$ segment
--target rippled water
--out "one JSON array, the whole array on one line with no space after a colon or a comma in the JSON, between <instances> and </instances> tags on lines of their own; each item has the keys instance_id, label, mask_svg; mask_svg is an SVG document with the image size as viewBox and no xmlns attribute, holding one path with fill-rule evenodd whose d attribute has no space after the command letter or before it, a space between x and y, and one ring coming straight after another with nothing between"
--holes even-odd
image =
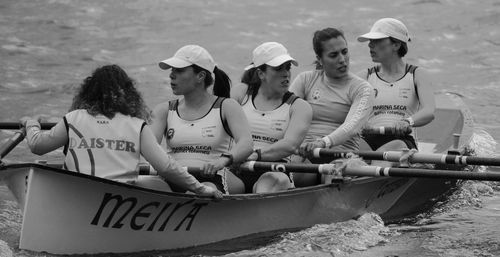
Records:
<instances>
[{"instance_id":1,"label":"rippled water","mask_svg":"<svg viewBox=\"0 0 500 257\"><path fill-rule=\"evenodd\" d=\"M276 41L284 43L301 65L293 71L293 76L304 70L311 69L314 56L311 45L311 36L315 30L330 26L342 28L346 33L351 53L351 69L358 71L371 65L367 46L355 41L356 36L367 31L374 21L382 17L394 17L403 20L408 27L412 36L408 61L427 68L432 74L436 90L447 90L461 93L473 114L478 127L484 128L492 137L478 131L477 149L487 155L495 154L493 139L500 139L500 120L498 99L500 92L500 2L493 0L475 1L471 0L333 1L310 0L306 1L283 0L279 1L210 0L200 1L165 0L86 0L2 0L0 4L0 121L16 121L22 116L44 115L50 120L56 121L69 109L74 89L91 70L103 64L116 63L124 67L131 76L135 78L149 105L153 106L171 97L167 75L156 67L158 61L171 55L183 44L195 43L205 46L213 55L221 68L228 72L234 81L238 80L243 67L249 63L252 49L263 41ZM231 254L231 256L280 255L313 256L500 256L500 192L496 183L467 182L452 198L433 213L423 216L415 223L384 226L376 215L366 214L360 220L317 226L307 230L286 234L282 238L273 238L273 243L264 247ZM45 256L17 249L21 216L5 186L0 185L0 256L12 254L16 256ZM42 158L29 154L24 142L6 157L8 161L24 161ZM44 159L60 159L61 151L42 157ZM10 136L12 132L0 131L1 141ZM153 253L157 256L168 255L164 253ZM211 254L223 254L213 250Z\"/></svg>"}]
</instances>

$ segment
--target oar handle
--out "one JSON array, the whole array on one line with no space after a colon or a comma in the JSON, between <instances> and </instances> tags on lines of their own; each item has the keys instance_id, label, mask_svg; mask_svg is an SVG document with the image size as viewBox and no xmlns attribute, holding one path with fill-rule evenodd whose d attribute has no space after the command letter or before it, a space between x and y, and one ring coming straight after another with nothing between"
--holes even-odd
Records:
<instances>
[{"instance_id":1,"label":"oar handle","mask_svg":"<svg viewBox=\"0 0 500 257\"><path fill-rule=\"evenodd\" d=\"M380 127L369 127L363 128L362 133L368 135L395 135L397 134L396 127L382 126ZM409 126L405 132L404 130L404 134L406 135L411 133L413 131L412 130Z\"/></svg>"},{"instance_id":2,"label":"oar handle","mask_svg":"<svg viewBox=\"0 0 500 257\"><path fill-rule=\"evenodd\" d=\"M0 122L0 129L11 130L16 130L21 129L22 125L21 122ZM56 123L50 122L43 122L41 123L40 123L42 131L43 130L50 130L54 125L55 127Z\"/></svg>"}]
</instances>

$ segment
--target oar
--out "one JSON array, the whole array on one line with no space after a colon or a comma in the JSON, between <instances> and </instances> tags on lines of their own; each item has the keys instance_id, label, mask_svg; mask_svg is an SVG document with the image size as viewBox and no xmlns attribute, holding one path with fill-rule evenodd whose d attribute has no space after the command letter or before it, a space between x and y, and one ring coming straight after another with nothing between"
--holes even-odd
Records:
<instances>
[{"instance_id":1,"label":"oar","mask_svg":"<svg viewBox=\"0 0 500 257\"><path fill-rule=\"evenodd\" d=\"M3 157L4 157L16 146L23 140L25 136L24 135L21 131L16 131L12 137L7 140L7 142L0 146L0 164L2 161Z\"/></svg>"},{"instance_id":2,"label":"oar","mask_svg":"<svg viewBox=\"0 0 500 257\"><path fill-rule=\"evenodd\" d=\"M394 127L382 126L380 127L369 127L363 128L362 132L363 134L376 135L396 135L396 128ZM412 131L413 130L409 127L406 128L408 129L404 132L405 136L406 134L410 134Z\"/></svg>"},{"instance_id":3,"label":"oar","mask_svg":"<svg viewBox=\"0 0 500 257\"><path fill-rule=\"evenodd\" d=\"M0 122L0 129L11 130L15 130L20 129L22 125L21 122ZM40 123L42 131L43 130L50 130L54 125L55 127L56 123L48 122L43 122L41 123Z\"/></svg>"},{"instance_id":4,"label":"oar","mask_svg":"<svg viewBox=\"0 0 500 257\"><path fill-rule=\"evenodd\" d=\"M472 172L448 170L419 169L411 168L396 168L372 166L362 166L358 167L347 167L343 173L343 175L360 176L371 176L376 177L380 176L397 177L407 177L430 178L458 179L467 180L477 180L496 181L500 181L500 173L496 172Z\"/></svg>"},{"instance_id":5,"label":"oar","mask_svg":"<svg viewBox=\"0 0 500 257\"><path fill-rule=\"evenodd\" d=\"M340 171L343 176L365 176L376 177L380 176L399 177L437 178L459 179L470 180L477 180L500 181L500 173L494 172L473 172L446 170L423 169L409 168L395 168L372 166L349 166ZM295 164L271 162L264 162L250 161L240 165L240 170L248 172L263 172L270 171L283 172L310 173L333 174L336 171L335 164Z\"/></svg>"},{"instance_id":6,"label":"oar","mask_svg":"<svg viewBox=\"0 0 500 257\"><path fill-rule=\"evenodd\" d=\"M239 166L240 170L248 172L265 172L269 171L284 172L309 173L318 173L327 174L335 172L335 164L311 164L293 163L271 162L251 161L243 163Z\"/></svg>"},{"instance_id":7,"label":"oar","mask_svg":"<svg viewBox=\"0 0 500 257\"><path fill-rule=\"evenodd\" d=\"M409 161L413 163L451 164L466 165L500 166L500 159L498 158L485 157L469 156L446 154L416 153L415 153L410 157ZM348 152L331 150L329 149L317 148L313 150L313 155L315 158L326 157L334 159L343 158L347 158L352 153L367 160L383 160L387 161L398 162L400 157L405 153L401 151L360 151Z\"/></svg>"}]
</instances>

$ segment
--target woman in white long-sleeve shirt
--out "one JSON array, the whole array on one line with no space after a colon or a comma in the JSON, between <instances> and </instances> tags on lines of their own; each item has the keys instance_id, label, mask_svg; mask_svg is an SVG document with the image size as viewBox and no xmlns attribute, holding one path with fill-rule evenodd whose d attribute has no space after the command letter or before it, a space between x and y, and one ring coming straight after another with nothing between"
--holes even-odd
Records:
<instances>
[{"instance_id":1,"label":"woman in white long-sleeve shirt","mask_svg":"<svg viewBox=\"0 0 500 257\"><path fill-rule=\"evenodd\" d=\"M315 70L300 73L292 83L290 90L298 96L304 99L311 105L313 112L312 122L305 139L299 150L300 154L305 157L309 157L312 149L317 148L331 148L350 151L358 150L361 130L369 116L373 102L374 92L369 83L349 71L349 54L347 42L342 31L334 28L325 28L314 33L313 42L317 66ZM316 176L311 174L293 174L296 185L307 185L316 183Z\"/></svg>"},{"instance_id":2,"label":"woman in white long-sleeve shirt","mask_svg":"<svg viewBox=\"0 0 500 257\"><path fill-rule=\"evenodd\" d=\"M140 94L135 88L133 80L129 78L125 71L116 65L106 65L95 70L92 75L85 79L73 101L70 111L49 131L41 131L39 122L35 120L25 120L26 138L31 151L36 154L42 155L63 146L65 157L64 166L67 170L120 181L122 177L133 183L138 174L133 172L139 163L141 154L158 171L159 175L167 180L195 193L220 197L221 193L200 183L163 150L161 146L157 143L154 134L146 123L150 118L150 114Z\"/></svg>"}]
</instances>

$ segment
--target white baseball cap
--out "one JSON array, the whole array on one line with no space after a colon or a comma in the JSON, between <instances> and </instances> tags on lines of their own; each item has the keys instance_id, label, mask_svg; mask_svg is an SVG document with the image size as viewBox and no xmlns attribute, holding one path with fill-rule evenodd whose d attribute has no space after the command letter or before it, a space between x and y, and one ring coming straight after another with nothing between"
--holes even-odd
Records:
<instances>
[{"instance_id":1,"label":"white baseball cap","mask_svg":"<svg viewBox=\"0 0 500 257\"><path fill-rule=\"evenodd\" d=\"M357 39L359 42L363 42L374 39L379 39L391 37L397 39L406 43L410 41L408 30L404 24L400 21L396 19L392 18L382 18L375 22L369 32L358 37Z\"/></svg>"},{"instance_id":2,"label":"white baseball cap","mask_svg":"<svg viewBox=\"0 0 500 257\"><path fill-rule=\"evenodd\" d=\"M253 50L253 61L251 65L245 67L245 70L249 70L249 69L258 67L264 64L266 64L273 67L277 67L286 62L289 61L296 66L298 66L298 62L293 58L289 54L286 48L282 44L275 42L267 42L260 45Z\"/></svg>"},{"instance_id":3,"label":"white baseball cap","mask_svg":"<svg viewBox=\"0 0 500 257\"><path fill-rule=\"evenodd\" d=\"M181 48L175 53L173 57L164 60L159 63L159 67L162 69L178 68L182 68L190 66L194 64L213 73L215 68L216 64L214 60L207 50L200 46L196 45L186 45Z\"/></svg>"}]
</instances>

